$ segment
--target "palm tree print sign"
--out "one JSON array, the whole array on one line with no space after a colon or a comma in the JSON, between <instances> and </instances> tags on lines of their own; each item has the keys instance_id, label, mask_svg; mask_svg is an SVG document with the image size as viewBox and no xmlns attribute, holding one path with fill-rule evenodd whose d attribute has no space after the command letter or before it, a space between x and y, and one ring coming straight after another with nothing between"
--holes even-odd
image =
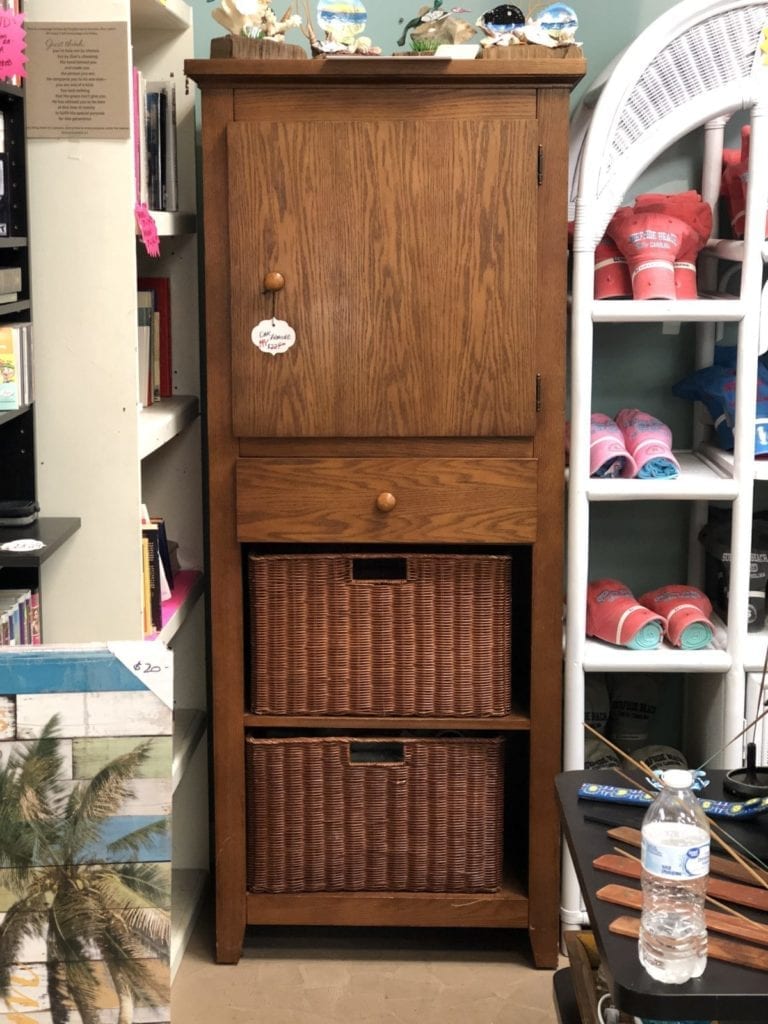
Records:
<instances>
[{"instance_id":1,"label":"palm tree print sign","mask_svg":"<svg viewBox=\"0 0 768 1024\"><path fill-rule=\"evenodd\" d=\"M103 648L21 649L0 655L0 1024L169 1024L171 734L170 654L162 644L144 643ZM158 678L146 683L150 666L159 666Z\"/></svg>"}]
</instances>

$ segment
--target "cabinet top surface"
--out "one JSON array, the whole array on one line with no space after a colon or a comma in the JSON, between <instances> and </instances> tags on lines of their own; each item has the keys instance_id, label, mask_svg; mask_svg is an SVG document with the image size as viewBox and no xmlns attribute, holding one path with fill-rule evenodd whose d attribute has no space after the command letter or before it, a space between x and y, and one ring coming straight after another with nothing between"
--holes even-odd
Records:
<instances>
[{"instance_id":1,"label":"cabinet top surface","mask_svg":"<svg viewBox=\"0 0 768 1024\"><path fill-rule=\"evenodd\" d=\"M399 57L347 57L315 59L240 59L236 58L192 59L185 62L185 73L203 88L226 88L249 87L261 80L358 82L373 81L378 83L411 81L416 82L506 82L527 87L534 85L571 88L585 75L587 64L582 55L554 56L559 51L553 50L544 56L490 60L455 60L435 58Z\"/></svg>"}]
</instances>

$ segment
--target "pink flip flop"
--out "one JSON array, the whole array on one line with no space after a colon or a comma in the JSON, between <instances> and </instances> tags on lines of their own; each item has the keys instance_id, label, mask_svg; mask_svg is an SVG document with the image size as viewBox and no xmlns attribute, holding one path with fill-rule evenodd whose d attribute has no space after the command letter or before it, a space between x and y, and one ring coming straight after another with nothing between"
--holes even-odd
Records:
<instances>
[{"instance_id":1,"label":"pink flip flop","mask_svg":"<svg viewBox=\"0 0 768 1024\"><path fill-rule=\"evenodd\" d=\"M654 649L660 645L666 624L665 619L638 602L630 590L620 581L606 578L590 582L588 586L586 631L588 636L592 636L612 644L640 650Z\"/></svg>"},{"instance_id":2,"label":"pink flip flop","mask_svg":"<svg viewBox=\"0 0 768 1024\"><path fill-rule=\"evenodd\" d=\"M652 415L637 409L625 408L617 413L615 420L623 436L624 444L634 459L636 466L636 476L642 479L651 478L674 478L680 474L680 466L671 449L672 437L669 427Z\"/></svg>"},{"instance_id":3,"label":"pink flip flop","mask_svg":"<svg viewBox=\"0 0 768 1024\"><path fill-rule=\"evenodd\" d=\"M622 432L614 420L602 413L593 413L591 417L590 438L590 477L619 477L630 478L636 475L637 469L635 461L627 449Z\"/></svg>"}]
</instances>

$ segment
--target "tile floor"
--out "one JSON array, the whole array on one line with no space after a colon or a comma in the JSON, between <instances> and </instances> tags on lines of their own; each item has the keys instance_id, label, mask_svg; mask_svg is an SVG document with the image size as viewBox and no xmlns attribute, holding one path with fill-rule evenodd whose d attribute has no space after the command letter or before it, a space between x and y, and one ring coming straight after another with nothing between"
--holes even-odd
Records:
<instances>
[{"instance_id":1,"label":"tile floor","mask_svg":"<svg viewBox=\"0 0 768 1024\"><path fill-rule=\"evenodd\" d=\"M552 971L534 970L524 932L351 929L249 929L242 959L236 967L213 963L211 915L203 912L173 985L172 1016L174 1024L459 1024L554 1024L557 1019L552 996Z\"/></svg>"}]
</instances>

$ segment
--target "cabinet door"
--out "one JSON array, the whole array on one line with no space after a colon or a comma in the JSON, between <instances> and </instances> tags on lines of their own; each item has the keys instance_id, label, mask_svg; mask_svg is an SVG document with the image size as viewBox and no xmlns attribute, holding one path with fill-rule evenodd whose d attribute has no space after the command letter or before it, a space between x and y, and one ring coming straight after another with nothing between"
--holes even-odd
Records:
<instances>
[{"instance_id":1,"label":"cabinet door","mask_svg":"<svg viewBox=\"0 0 768 1024\"><path fill-rule=\"evenodd\" d=\"M537 311L537 129L535 119L476 119L238 122L228 124L228 175L234 403L234 430L237 435L261 437L531 436L534 432ZM262 352L251 340L252 327L273 315L295 329L296 343L281 355ZM262 287L266 273L281 272L286 284L274 300Z\"/></svg>"}]
</instances>

